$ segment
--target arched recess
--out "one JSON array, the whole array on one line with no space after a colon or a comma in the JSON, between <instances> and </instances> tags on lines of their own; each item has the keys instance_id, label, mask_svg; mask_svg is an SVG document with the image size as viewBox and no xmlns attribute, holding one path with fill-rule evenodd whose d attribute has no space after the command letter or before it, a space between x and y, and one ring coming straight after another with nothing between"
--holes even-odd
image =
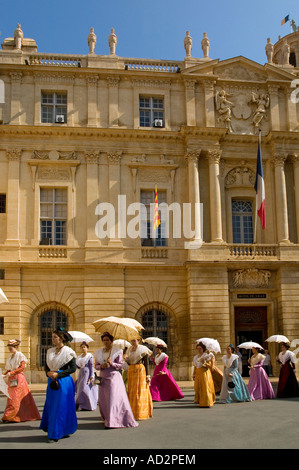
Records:
<instances>
[{"instance_id":1,"label":"arched recess","mask_svg":"<svg viewBox=\"0 0 299 470\"><path fill-rule=\"evenodd\" d=\"M40 370L44 368L43 360L46 348L51 346L49 343L51 332L56 328L60 326L71 331L75 328L74 326L75 318L71 310L66 305L53 301L51 302L47 302L41 305L34 310L31 317L30 328L30 346L31 368Z\"/></svg>"},{"instance_id":2,"label":"arched recess","mask_svg":"<svg viewBox=\"0 0 299 470\"><path fill-rule=\"evenodd\" d=\"M179 353L177 335L177 320L175 312L168 306L160 302L152 302L145 305L139 309L136 315L136 319L144 326L145 330L142 330L142 337L145 338L149 336L157 336L162 339L164 339L167 344L166 352L169 357L168 362L168 366L175 375L179 359Z\"/></svg>"}]
</instances>

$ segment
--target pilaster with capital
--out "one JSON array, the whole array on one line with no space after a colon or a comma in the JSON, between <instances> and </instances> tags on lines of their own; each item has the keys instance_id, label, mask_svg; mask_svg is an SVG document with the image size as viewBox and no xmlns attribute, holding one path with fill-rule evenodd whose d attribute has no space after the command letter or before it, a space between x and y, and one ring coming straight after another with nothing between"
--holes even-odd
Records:
<instances>
[{"instance_id":1,"label":"pilaster with capital","mask_svg":"<svg viewBox=\"0 0 299 470\"><path fill-rule=\"evenodd\" d=\"M99 200L99 180L98 176L99 166L98 164L99 160L99 151L91 150L85 152L86 172L86 237L86 246L91 245L99 241L95 231L96 222L95 211L96 206Z\"/></svg>"},{"instance_id":2,"label":"pilaster with capital","mask_svg":"<svg viewBox=\"0 0 299 470\"><path fill-rule=\"evenodd\" d=\"M290 155L290 160L291 160L293 164L294 178L295 200L295 210L296 214L299 214L299 153L294 153ZM297 244L299 240L299 218L297 215L296 220L297 240Z\"/></svg>"},{"instance_id":3,"label":"pilaster with capital","mask_svg":"<svg viewBox=\"0 0 299 470\"><path fill-rule=\"evenodd\" d=\"M222 222L221 199L221 195L220 178L219 180L220 172L220 161L222 153L220 149L213 149L207 151L207 157L209 164L210 207L211 215L211 242L219 242L223 241L222 234Z\"/></svg>"},{"instance_id":4,"label":"pilaster with capital","mask_svg":"<svg viewBox=\"0 0 299 470\"><path fill-rule=\"evenodd\" d=\"M292 131L297 130L298 126L297 109L297 105L294 99L292 99L292 92L295 90L292 88L287 88L285 93L287 106L288 131Z\"/></svg>"},{"instance_id":5,"label":"pilaster with capital","mask_svg":"<svg viewBox=\"0 0 299 470\"><path fill-rule=\"evenodd\" d=\"M109 97L109 126L112 127L118 126L119 110L118 112L119 98L119 85L120 77L118 76L112 76L107 78L108 91Z\"/></svg>"},{"instance_id":6,"label":"pilaster with capital","mask_svg":"<svg viewBox=\"0 0 299 470\"><path fill-rule=\"evenodd\" d=\"M21 91L22 73L20 72L12 72L10 73L11 83L11 107L10 124L20 124L21 122L21 111L20 107L21 97Z\"/></svg>"},{"instance_id":7,"label":"pilaster with capital","mask_svg":"<svg viewBox=\"0 0 299 470\"><path fill-rule=\"evenodd\" d=\"M20 225L20 196L19 192L20 182L20 164L22 152L20 149L15 149L11 150L7 150L6 155L8 162L7 194L7 234L5 244L19 244L20 235L19 231Z\"/></svg>"},{"instance_id":8,"label":"pilaster with capital","mask_svg":"<svg viewBox=\"0 0 299 470\"><path fill-rule=\"evenodd\" d=\"M120 213L118 205L119 203L119 197L121 194L121 167L122 151L113 151L107 153L108 163L109 163L108 174L109 203L113 205L114 209L115 217L115 238L109 240L109 246L122 246L121 234L121 230L125 228L120 220L123 214ZM123 223L126 224L125 220Z\"/></svg>"},{"instance_id":9,"label":"pilaster with capital","mask_svg":"<svg viewBox=\"0 0 299 470\"><path fill-rule=\"evenodd\" d=\"M279 100L278 95L279 85L271 84L268 86L268 90L270 99L270 106L271 124L272 130L280 130L280 121L279 104Z\"/></svg>"},{"instance_id":10,"label":"pilaster with capital","mask_svg":"<svg viewBox=\"0 0 299 470\"><path fill-rule=\"evenodd\" d=\"M214 127L215 125L215 109L214 105L215 87L215 82L210 80L204 80L203 83L204 88L205 104L205 113L206 127Z\"/></svg>"},{"instance_id":11,"label":"pilaster with capital","mask_svg":"<svg viewBox=\"0 0 299 470\"><path fill-rule=\"evenodd\" d=\"M189 79L184 81L185 86L186 108L186 114L187 126L196 126L196 111L195 94L196 80L194 79Z\"/></svg>"},{"instance_id":12,"label":"pilaster with capital","mask_svg":"<svg viewBox=\"0 0 299 470\"><path fill-rule=\"evenodd\" d=\"M88 110L88 126L91 127L96 127L97 125L97 90L98 78L100 78L96 75L91 75L87 77L88 101L87 112Z\"/></svg>"},{"instance_id":13,"label":"pilaster with capital","mask_svg":"<svg viewBox=\"0 0 299 470\"><path fill-rule=\"evenodd\" d=\"M189 202L191 205L191 227L195 229L195 233L194 240L201 240L201 219L195 225L195 204L200 204L200 192L199 175L198 164L200 155L200 151L195 151L190 151L185 155L185 159L187 163L188 167L188 176L189 198Z\"/></svg>"},{"instance_id":14,"label":"pilaster with capital","mask_svg":"<svg viewBox=\"0 0 299 470\"><path fill-rule=\"evenodd\" d=\"M285 179L285 168L284 166L287 155L285 154L275 154L272 158L272 162L274 166L275 182L275 189L276 211L277 237L278 243L289 243L288 211L287 206L286 180Z\"/></svg>"}]
</instances>

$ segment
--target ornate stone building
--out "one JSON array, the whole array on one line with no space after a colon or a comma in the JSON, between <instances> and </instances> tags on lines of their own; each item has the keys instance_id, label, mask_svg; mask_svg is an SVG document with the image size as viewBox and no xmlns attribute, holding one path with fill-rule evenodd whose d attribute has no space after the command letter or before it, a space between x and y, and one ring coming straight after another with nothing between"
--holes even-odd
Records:
<instances>
[{"instance_id":1,"label":"ornate stone building","mask_svg":"<svg viewBox=\"0 0 299 470\"><path fill-rule=\"evenodd\" d=\"M0 305L0 368L7 357L6 341L14 337L22 340L22 350L29 360L28 374L33 382L44 380L43 365L46 350L51 343L51 330L60 325L72 330L84 331L95 339L91 351L101 343L91 324L99 318L110 315L134 317L143 323L146 335L158 335L167 341L171 370L177 380L189 380L196 339L208 336L219 339L223 352L227 344L251 339L266 346L265 338L279 332L292 340L299 337L299 94L299 32L290 34L273 45L269 39L266 48L267 63L263 66L242 56L219 61L210 58L210 41L204 32L202 44L203 58L193 58L190 32L183 41L186 57L180 61L129 59L117 56L117 39L114 29L107 41L108 55L96 55L96 34L92 28L88 37L86 55L59 55L39 52L34 39L26 39L19 24L14 36L3 41L0 57L0 284L10 303ZM262 152L266 197L266 229L262 230L256 216L254 187L259 128L262 133ZM164 202L169 211L160 210L161 223L156 239L151 238L150 208L157 185L159 203ZM132 225L142 227L140 236L131 236ZM274 366L278 346L271 344L270 349ZM137 218L136 207L146 208ZM107 215L111 208L114 223ZM195 212L200 203L201 213Z\"/></svg>"}]
</instances>

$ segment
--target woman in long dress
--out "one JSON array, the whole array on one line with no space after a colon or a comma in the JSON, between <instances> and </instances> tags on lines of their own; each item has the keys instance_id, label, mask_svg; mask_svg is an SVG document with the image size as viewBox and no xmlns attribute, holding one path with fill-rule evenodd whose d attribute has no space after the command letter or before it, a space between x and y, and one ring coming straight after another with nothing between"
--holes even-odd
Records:
<instances>
[{"instance_id":1,"label":"woman in long dress","mask_svg":"<svg viewBox=\"0 0 299 470\"><path fill-rule=\"evenodd\" d=\"M169 370L167 368L168 356L163 350L163 345L156 345L156 355L154 359L154 362L156 366L151 380L150 387L151 396L153 401L169 401L184 398L184 396L181 391Z\"/></svg>"},{"instance_id":2,"label":"woman in long dress","mask_svg":"<svg viewBox=\"0 0 299 470\"><path fill-rule=\"evenodd\" d=\"M22 352L17 350L21 341L13 339L8 342L8 348L11 353L6 362L3 376L8 378L8 391L10 398L7 399L7 402L2 419L3 422L23 422L27 421L40 420L41 418L33 397L30 391L25 377L23 373L24 370L28 361Z\"/></svg>"},{"instance_id":3,"label":"woman in long dress","mask_svg":"<svg viewBox=\"0 0 299 470\"><path fill-rule=\"evenodd\" d=\"M278 384L277 393L277 398L284 398L299 397L299 388L297 379L295 373L295 356L293 352L289 351L289 345L286 343L281 343L281 351L277 358L278 361L281 365Z\"/></svg>"},{"instance_id":4,"label":"woman in long dress","mask_svg":"<svg viewBox=\"0 0 299 470\"><path fill-rule=\"evenodd\" d=\"M215 356L212 352L208 351L207 351L209 354L211 358L211 372L214 384L215 392L217 394L219 394L221 390L223 378L223 373L215 364Z\"/></svg>"},{"instance_id":5,"label":"woman in long dress","mask_svg":"<svg viewBox=\"0 0 299 470\"><path fill-rule=\"evenodd\" d=\"M231 343L227 348L227 354L223 356L222 360L224 367L224 372L222 386L219 399L219 403L244 402L248 402L252 401L250 394L239 372L238 367L238 355L234 353L235 351L234 347Z\"/></svg>"},{"instance_id":6,"label":"woman in long dress","mask_svg":"<svg viewBox=\"0 0 299 470\"><path fill-rule=\"evenodd\" d=\"M113 347L113 337L107 331L100 337L105 346L95 351L95 368L100 371L101 384L99 386L99 407L101 415L105 423L105 428L114 428L137 427L138 425L134 418L121 373L123 362L123 352L119 346Z\"/></svg>"},{"instance_id":7,"label":"woman in long dress","mask_svg":"<svg viewBox=\"0 0 299 470\"><path fill-rule=\"evenodd\" d=\"M128 397L134 416L136 420L142 420L149 419L153 414L153 403L149 386L150 378L148 371L148 357L152 355L152 352L146 346L139 344L140 339L135 339L131 341L131 347L128 349L126 361L129 365L128 372Z\"/></svg>"},{"instance_id":8,"label":"woman in long dress","mask_svg":"<svg viewBox=\"0 0 299 470\"><path fill-rule=\"evenodd\" d=\"M54 347L47 350L45 370L48 380L48 384L46 394L46 398L40 428L47 433L49 442L55 441L74 433L77 429L77 421L75 399L75 385L71 374L75 373L76 369L76 352L66 344L72 339L69 334L60 327L52 333L52 340Z\"/></svg>"},{"instance_id":9,"label":"woman in long dress","mask_svg":"<svg viewBox=\"0 0 299 470\"><path fill-rule=\"evenodd\" d=\"M98 386L94 384L94 367L93 365L94 359L92 354L88 352L89 345L84 341L80 346L82 353L81 355L77 357L76 362L77 369L79 369L79 373L78 378L75 383L75 387L76 395L75 399L76 405L76 409L87 410L93 411L97 409L98 399Z\"/></svg>"},{"instance_id":10,"label":"woman in long dress","mask_svg":"<svg viewBox=\"0 0 299 470\"><path fill-rule=\"evenodd\" d=\"M193 375L194 383L194 388L195 394L194 403L198 403L200 407L212 407L215 402L215 389L211 371L212 367L212 356L207 352L206 347L203 343L199 342L196 347L197 353L193 359L194 371Z\"/></svg>"},{"instance_id":11,"label":"woman in long dress","mask_svg":"<svg viewBox=\"0 0 299 470\"><path fill-rule=\"evenodd\" d=\"M258 348L253 347L252 350L253 354L248 361L250 365L250 376L248 386L248 390L253 401L254 400L271 399L275 398L273 388L263 367L263 364L265 357Z\"/></svg>"}]
</instances>

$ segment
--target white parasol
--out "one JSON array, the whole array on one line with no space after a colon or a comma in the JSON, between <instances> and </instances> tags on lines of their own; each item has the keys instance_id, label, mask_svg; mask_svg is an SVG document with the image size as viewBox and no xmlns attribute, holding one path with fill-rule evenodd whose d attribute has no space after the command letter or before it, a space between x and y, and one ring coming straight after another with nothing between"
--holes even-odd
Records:
<instances>
[{"instance_id":1,"label":"white parasol","mask_svg":"<svg viewBox=\"0 0 299 470\"><path fill-rule=\"evenodd\" d=\"M76 343L83 342L84 342L88 343L94 341L92 338L83 332L79 331L68 331L68 335L69 334L73 337L72 342Z\"/></svg>"},{"instance_id":2,"label":"white parasol","mask_svg":"<svg viewBox=\"0 0 299 470\"><path fill-rule=\"evenodd\" d=\"M143 342L156 346L160 345L166 348L167 348L167 344L161 339L157 337L149 337L143 340L145 341Z\"/></svg>"},{"instance_id":3,"label":"white parasol","mask_svg":"<svg viewBox=\"0 0 299 470\"><path fill-rule=\"evenodd\" d=\"M0 392L1 392L7 396L9 399L10 397L10 396L8 392L8 386L4 380L2 373L2 369L0 369Z\"/></svg>"},{"instance_id":4,"label":"white parasol","mask_svg":"<svg viewBox=\"0 0 299 470\"><path fill-rule=\"evenodd\" d=\"M113 345L119 346L122 349L129 348L131 345L131 343L125 340L119 339L113 341Z\"/></svg>"},{"instance_id":5,"label":"white parasol","mask_svg":"<svg viewBox=\"0 0 299 470\"><path fill-rule=\"evenodd\" d=\"M202 342L210 352L219 353L221 353L221 349L218 340L211 338L204 337L196 340L196 343Z\"/></svg>"},{"instance_id":6,"label":"white parasol","mask_svg":"<svg viewBox=\"0 0 299 470\"><path fill-rule=\"evenodd\" d=\"M140 333L132 323L132 319L128 318L111 316L107 317L97 320L91 324L95 325L94 326L96 331L102 333L108 332L115 340L120 339L125 340L130 342L132 339L136 339L140 338Z\"/></svg>"},{"instance_id":7,"label":"white parasol","mask_svg":"<svg viewBox=\"0 0 299 470\"><path fill-rule=\"evenodd\" d=\"M246 342L242 343L236 347L247 349L251 349L252 347L261 349L265 349L261 345L255 342L249 341L250 342Z\"/></svg>"},{"instance_id":8,"label":"white parasol","mask_svg":"<svg viewBox=\"0 0 299 470\"><path fill-rule=\"evenodd\" d=\"M273 335L264 341L269 342L275 342L279 343L283 342L288 343L290 342L288 338L286 336L282 335Z\"/></svg>"},{"instance_id":9,"label":"white parasol","mask_svg":"<svg viewBox=\"0 0 299 470\"><path fill-rule=\"evenodd\" d=\"M9 302L6 296L1 288L0 289L0 304L3 303L9 303Z\"/></svg>"}]
</instances>

